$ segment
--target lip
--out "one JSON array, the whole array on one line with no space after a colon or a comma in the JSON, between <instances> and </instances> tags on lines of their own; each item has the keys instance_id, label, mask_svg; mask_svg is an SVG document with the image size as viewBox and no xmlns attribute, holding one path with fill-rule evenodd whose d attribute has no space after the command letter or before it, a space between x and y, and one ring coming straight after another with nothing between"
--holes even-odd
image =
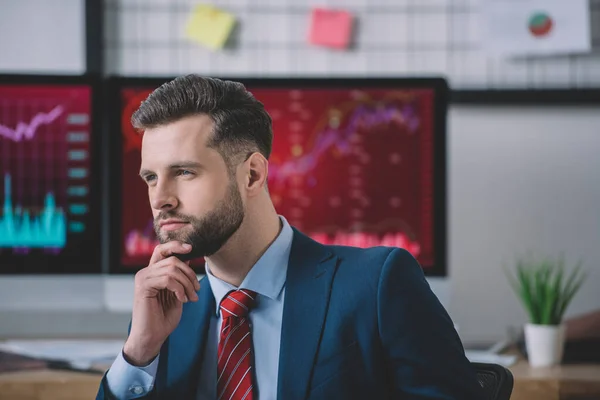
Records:
<instances>
[{"instance_id":1,"label":"lip","mask_svg":"<svg viewBox=\"0 0 600 400\"><path fill-rule=\"evenodd\" d=\"M161 229L168 230L174 230L178 229L187 224L188 224L188 222L179 220L170 219L159 222L159 227L160 225Z\"/></svg>"}]
</instances>

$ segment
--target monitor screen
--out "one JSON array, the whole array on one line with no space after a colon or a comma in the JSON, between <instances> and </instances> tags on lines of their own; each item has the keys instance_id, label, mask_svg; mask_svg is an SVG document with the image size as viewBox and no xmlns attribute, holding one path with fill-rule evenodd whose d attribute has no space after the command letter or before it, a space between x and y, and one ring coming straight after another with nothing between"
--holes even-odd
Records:
<instances>
[{"instance_id":1,"label":"monitor screen","mask_svg":"<svg viewBox=\"0 0 600 400\"><path fill-rule=\"evenodd\" d=\"M273 149L269 161L268 184L270 195L278 213L286 217L290 224L321 243L362 247L391 246L405 248L415 256L428 275L445 275L445 151L446 85L440 80L314 80L241 80L257 99L263 102L273 121ZM120 148L122 162L120 200L123 212L118 220L120 227L119 257L118 265L124 270L135 270L147 264L151 252L158 243L154 232L146 185L139 177L141 135L131 127L130 116L156 86L131 82L119 88L121 141Z\"/></svg>"},{"instance_id":2,"label":"monitor screen","mask_svg":"<svg viewBox=\"0 0 600 400\"><path fill-rule=\"evenodd\" d=\"M95 172L92 167L93 148L92 141L92 85L78 79L33 77L29 79L25 76L13 77L1 76L0 81L0 201L2 207L0 214L0 273L20 274L35 273L100 273L98 219L93 199L92 189Z\"/></svg>"}]
</instances>

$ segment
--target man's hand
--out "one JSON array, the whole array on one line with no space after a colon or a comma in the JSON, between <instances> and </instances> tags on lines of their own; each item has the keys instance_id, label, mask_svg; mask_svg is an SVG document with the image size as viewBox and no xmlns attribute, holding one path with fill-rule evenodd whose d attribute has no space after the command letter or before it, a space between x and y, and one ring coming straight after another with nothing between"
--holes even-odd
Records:
<instances>
[{"instance_id":1,"label":"man's hand","mask_svg":"<svg viewBox=\"0 0 600 400\"><path fill-rule=\"evenodd\" d=\"M166 339L177 326L181 318L183 303L189 301L197 301L198 297L196 292L200 287L194 271L190 266L173 255L187 253L191 250L191 246L177 241L171 241L160 245L155 248L148 266L139 271L135 277L135 287L131 329L123 350L126 359L132 364L138 366L144 366L150 363L158 354L162 345Z\"/></svg>"}]
</instances>

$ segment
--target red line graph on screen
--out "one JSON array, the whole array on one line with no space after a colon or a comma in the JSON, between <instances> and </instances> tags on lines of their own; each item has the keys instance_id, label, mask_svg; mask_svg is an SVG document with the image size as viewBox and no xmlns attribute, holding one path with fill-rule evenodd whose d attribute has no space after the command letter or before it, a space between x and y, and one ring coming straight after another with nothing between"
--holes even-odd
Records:
<instances>
[{"instance_id":1,"label":"red line graph on screen","mask_svg":"<svg viewBox=\"0 0 600 400\"><path fill-rule=\"evenodd\" d=\"M387 246L404 248L416 257L430 257L428 236L424 236L421 215L427 216L429 198L415 200L416 195L421 196L422 175L431 167L423 154L430 130L429 93L406 91L349 91L318 94L308 91L297 95L289 91L258 90L255 95L264 102L265 109L273 115L273 129L277 138L269 162L269 181L272 197L278 211L311 238L323 244L356 246L360 247ZM133 215L122 228L122 258L127 265L136 265L151 255L158 241L152 227L152 220ZM131 116L151 91L138 89L122 92L123 110L121 121L124 160L130 164L139 163L142 135L131 126ZM133 184L124 190L135 190Z\"/></svg>"},{"instance_id":2,"label":"red line graph on screen","mask_svg":"<svg viewBox=\"0 0 600 400\"><path fill-rule=\"evenodd\" d=\"M29 123L19 121L14 129L8 127L4 125L0 124L0 135L16 142L19 142L23 140L30 140L35 137L37 131L40 126L49 124L55 121L59 117L61 116L64 111L64 106L58 105L48 112L40 112L34 115Z\"/></svg>"},{"instance_id":3,"label":"red line graph on screen","mask_svg":"<svg viewBox=\"0 0 600 400\"><path fill-rule=\"evenodd\" d=\"M271 164L269 177L272 181L280 182L295 174L303 175L312 170L317 166L320 157L331 148L343 155L350 154L353 137L358 131L377 132L374 128L391 124L405 127L411 132L417 131L419 124L419 120L413 107L407 104L402 106L391 104L376 106L364 104L350 104L345 107L339 107L352 109L347 118L348 123L341 127L343 121L346 117L343 112L330 109L327 126L317 132L311 151L298 158L287 161L279 165L275 163Z\"/></svg>"}]
</instances>

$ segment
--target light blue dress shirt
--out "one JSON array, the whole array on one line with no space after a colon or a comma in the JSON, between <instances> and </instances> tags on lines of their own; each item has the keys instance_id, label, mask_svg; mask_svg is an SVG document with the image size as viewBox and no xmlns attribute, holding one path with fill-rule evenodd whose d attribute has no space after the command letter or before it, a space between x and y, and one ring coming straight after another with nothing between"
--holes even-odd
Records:
<instances>
[{"instance_id":1,"label":"light blue dress shirt","mask_svg":"<svg viewBox=\"0 0 600 400\"><path fill-rule=\"evenodd\" d=\"M256 306L249 314L251 324L254 359L255 381L255 398L262 400L275 400L277 396L277 382L282 320L285 291L285 283L293 236L293 231L286 219L281 215L282 229L280 234L251 269L239 288L249 289L258 293ZM216 399L217 353L220 328L222 321L219 305L228 292L237 288L215 277L210 271L210 266L207 262L206 268L207 276L215 298L216 307L215 312L211 318L201 373L198 380L198 400L212 400ZM158 366L159 355L152 363L145 367L130 366L120 353L107 373L107 383L110 390L118 399L133 399L143 396L152 390Z\"/></svg>"}]
</instances>

